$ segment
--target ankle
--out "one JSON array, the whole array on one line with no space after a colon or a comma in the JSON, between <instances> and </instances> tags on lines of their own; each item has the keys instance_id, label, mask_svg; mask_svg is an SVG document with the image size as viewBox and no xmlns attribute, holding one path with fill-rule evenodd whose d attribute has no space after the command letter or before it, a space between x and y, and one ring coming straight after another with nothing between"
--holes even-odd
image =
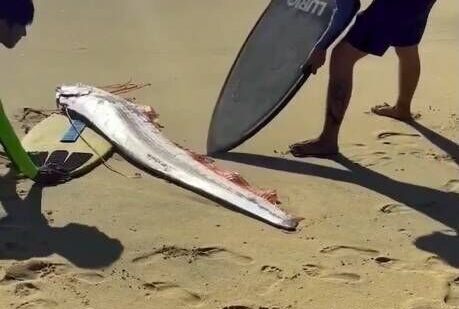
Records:
<instances>
[{"instance_id":1,"label":"ankle","mask_svg":"<svg viewBox=\"0 0 459 309\"><path fill-rule=\"evenodd\" d=\"M402 100L398 100L396 104L395 103L395 108L399 111L403 113L407 113L409 114L411 110L411 101Z\"/></svg>"},{"instance_id":2,"label":"ankle","mask_svg":"<svg viewBox=\"0 0 459 309\"><path fill-rule=\"evenodd\" d=\"M337 147L338 141L338 135L333 133L323 132L322 133L318 138L318 142L319 142L325 145L330 146Z\"/></svg>"}]
</instances>

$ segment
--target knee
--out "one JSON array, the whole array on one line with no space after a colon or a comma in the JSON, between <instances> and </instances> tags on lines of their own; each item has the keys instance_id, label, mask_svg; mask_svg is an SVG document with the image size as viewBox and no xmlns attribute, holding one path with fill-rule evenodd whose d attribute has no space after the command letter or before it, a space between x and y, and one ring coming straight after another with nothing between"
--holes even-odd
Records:
<instances>
[{"instance_id":1,"label":"knee","mask_svg":"<svg viewBox=\"0 0 459 309\"><path fill-rule=\"evenodd\" d=\"M338 44L333 48L331 55L331 59L334 60L339 59L344 57L346 53L345 52L345 48L343 43L342 42Z\"/></svg>"},{"instance_id":2,"label":"knee","mask_svg":"<svg viewBox=\"0 0 459 309\"><path fill-rule=\"evenodd\" d=\"M339 44L333 48L330 59L330 71L332 72L339 68L343 66L344 61L346 54L344 49L341 43Z\"/></svg>"},{"instance_id":3,"label":"knee","mask_svg":"<svg viewBox=\"0 0 459 309\"><path fill-rule=\"evenodd\" d=\"M330 71L332 74L341 73L346 74L346 72L352 71L357 61L362 57L359 53L359 51L352 47L349 43L345 42L340 42L332 51L330 61Z\"/></svg>"},{"instance_id":4,"label":"knee","mask_svg":"<svg viewBox=\"0 0 459 309\"><path fill-rule=\"evenodd\" d=\"M352 46L349 42L345 41L341 42L335 46L332 52L331 59L341 63L354 65L359 59L363 58L366 54Z\"/></svg>"},{"instance_id":5,"label":"knee","mask_svg":"<svg viewBox=\"0 0 459 309\"><path fill-rule=\"evenodd\" d=\"M414 60L419 59L419 52L418 47L416 44L415 46L401 47L395 47L395 51L397 55L400 60Z\"/></svg>"}]
</instances>

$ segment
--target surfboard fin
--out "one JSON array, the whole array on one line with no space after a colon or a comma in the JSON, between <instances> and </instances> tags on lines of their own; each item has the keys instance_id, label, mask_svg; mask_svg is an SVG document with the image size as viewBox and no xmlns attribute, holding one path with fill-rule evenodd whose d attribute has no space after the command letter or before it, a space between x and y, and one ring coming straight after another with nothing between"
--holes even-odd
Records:
<instances>
[{"instance_id":1,"label":"surfboard fin","mask_svg":"<svg viewBox=\"0 0 459 309\"><path fill-rule=\"evenodd\" d=\"M87 125L83 122L79 120L74 119L70 119L71 123L69 128L65 134L63 136L60 141L63 143L73 143L77 141L86 126Z\"/></svg>"}]
</instances>

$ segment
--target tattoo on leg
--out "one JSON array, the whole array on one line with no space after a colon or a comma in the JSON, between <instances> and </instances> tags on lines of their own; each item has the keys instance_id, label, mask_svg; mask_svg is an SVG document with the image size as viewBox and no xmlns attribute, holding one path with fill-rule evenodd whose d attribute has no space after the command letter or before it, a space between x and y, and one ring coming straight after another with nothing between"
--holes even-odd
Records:
<instances>
[{"instance_id":1,"label":"tattoo on leg","mask_svg":"<svg viewBox=\"0 0 459 309\"><path fill-rule=\"evenodd\" d=\"M332 122L336 125L340 125L343 119L344 115L347 105L347 99L348 95L347 90L349 88L346 82L340 81L333 81L330 86L329 93L330 99L327 105L327 115Z\"/></svg>"}]
</instances>

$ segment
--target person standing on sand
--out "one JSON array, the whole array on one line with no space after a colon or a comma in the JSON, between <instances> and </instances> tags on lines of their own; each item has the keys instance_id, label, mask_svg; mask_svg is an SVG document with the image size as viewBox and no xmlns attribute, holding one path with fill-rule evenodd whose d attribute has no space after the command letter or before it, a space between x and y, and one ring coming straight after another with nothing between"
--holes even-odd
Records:
<instances>
[{"instance_id":1,"label":"person standing on sand","mask_svg":"<svg viewBox=\"0 0 459 309\"><path fill-rule=\"evenodd\" d=\"M68 173L60 167L54 164L50 164L40 167L36 166L22 146L9 121L4 112L1 100L0 101L0 142L9 158L20 172L27 177L32 179L37 182L48 184L62 182L69 178ZM14 48L19 41L26 35L26 27L32 23L34 15L34 6L31 0L0 0L0 43L9 49Z\"/></svg>"},{"instance_id":2,"label":"person standing on sand","mask_svg":"<svg viewBox=\"0 0 459 309\"><path fill-rule=\"evenodd\" d=\"M399 60L399 90L398 99L394 107L386 104L376 106L372 108L373 113L405 121L412 119L411 110L411 104L420 76L420 59L418 46L423 36L430 12L436 0L373 0L370 6L364 11L358 15L354 24L341 42L332 51L330 63L330 74L328 87L326 115L323 131L319 137L290 145L290 152L293 156L300 157L333 155L339 153L338 142L339 131L352 94L354 65L361 59L368 55L383 56L389 47L394 47ZM308 64L314 73L325 63L326 55L326 49L319 48L311 56Z\"/></svg>"}]
</instances>

